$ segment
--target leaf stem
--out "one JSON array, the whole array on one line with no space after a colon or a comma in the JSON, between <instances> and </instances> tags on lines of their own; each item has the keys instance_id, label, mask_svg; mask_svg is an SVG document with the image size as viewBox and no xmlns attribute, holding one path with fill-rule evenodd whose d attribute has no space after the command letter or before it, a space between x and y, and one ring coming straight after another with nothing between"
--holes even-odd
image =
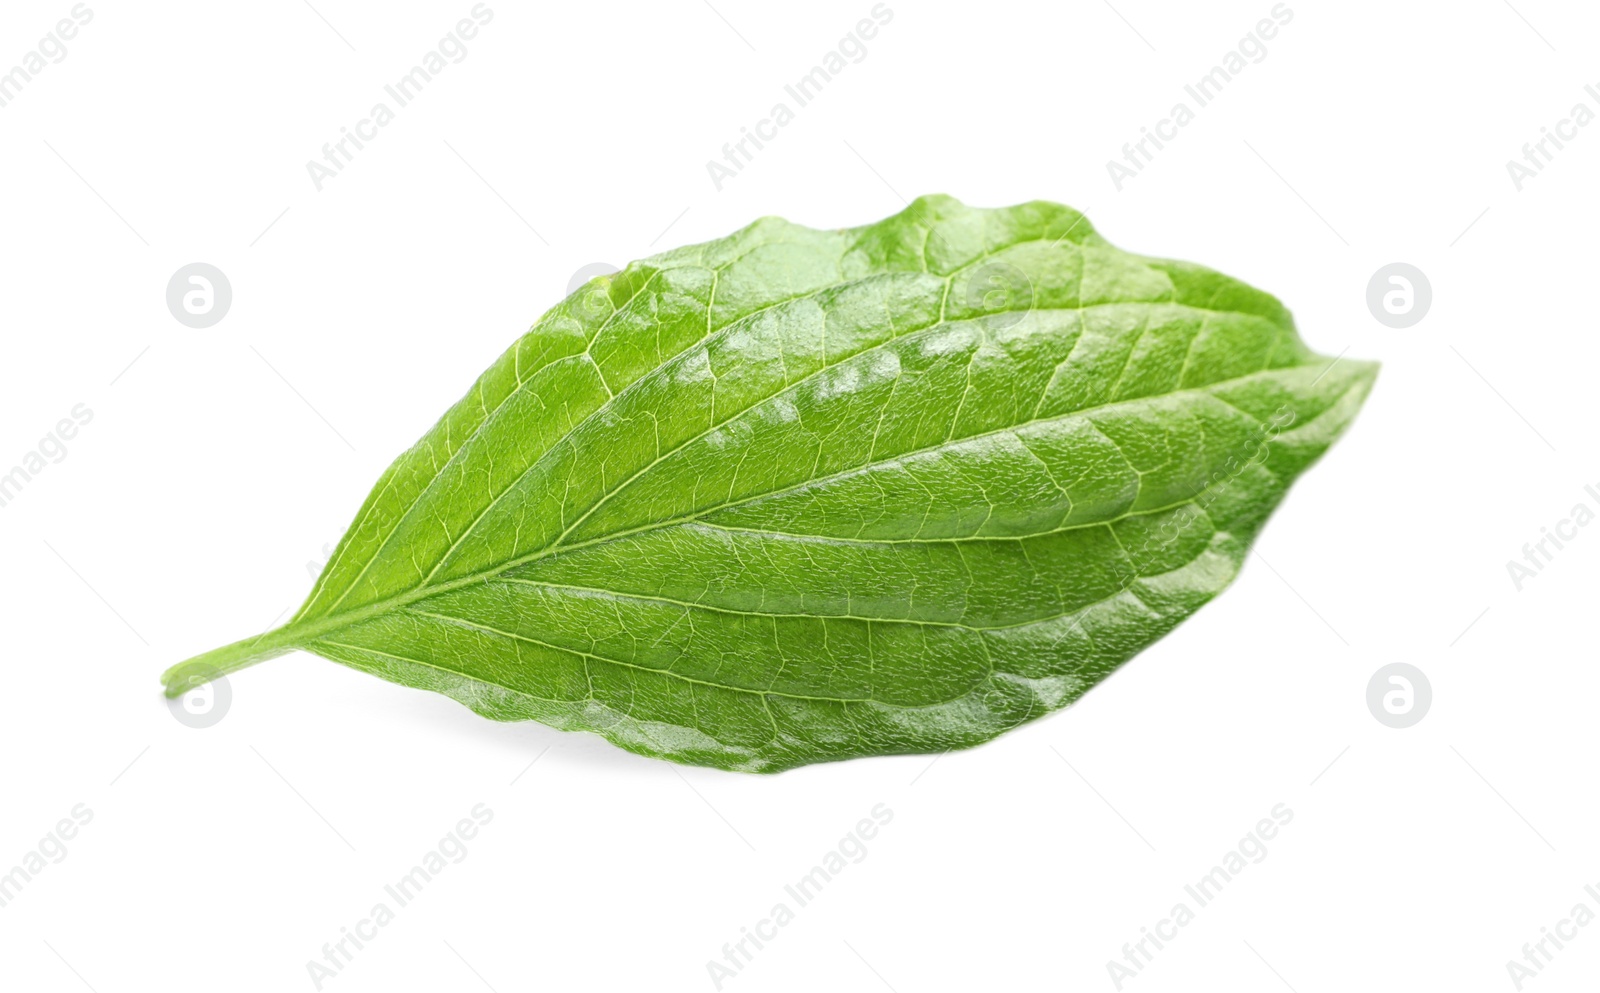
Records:
<instances>
[{"instance_id":1,"label":"leaf stem","mask_svg":"<svg viewBox=\"0 0 1600 993\"><path fill-rule=\"evenodd\" d=\"M206 652L174 665L162 674L165 697L173 698L220 677L295 650L303 633L291 626L283 627Z\"/></svg>"}]
</instances>

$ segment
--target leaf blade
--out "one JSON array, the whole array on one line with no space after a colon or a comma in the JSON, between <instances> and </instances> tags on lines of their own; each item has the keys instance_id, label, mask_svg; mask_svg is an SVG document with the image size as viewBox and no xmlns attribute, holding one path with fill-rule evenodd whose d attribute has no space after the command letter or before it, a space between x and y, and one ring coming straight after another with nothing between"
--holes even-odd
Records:
<instances>
[{"instance_id":1,"label":"leaf blade","mask_svg":"<svg viewBox=\"0 0 1600 993\"><path fill-rule=\"evenodd\" d=\"M403 684L445 692L486 716L601 732L624 748L683 761L763 772L853 755L960 748L1065 705L1224 589L1288 485L1344 430L1373 382L1375 366L1324 361L1302 345L1287 311L1271 296L1198 266L1135 256L1108 246L1076 211L1042 202L989 211L924 197L901 214L862 228L820 232L768 218L726 239L664 253L590 284L540 319L378 483L299 613L276 639Z\"/></svg>"}]
</instances>

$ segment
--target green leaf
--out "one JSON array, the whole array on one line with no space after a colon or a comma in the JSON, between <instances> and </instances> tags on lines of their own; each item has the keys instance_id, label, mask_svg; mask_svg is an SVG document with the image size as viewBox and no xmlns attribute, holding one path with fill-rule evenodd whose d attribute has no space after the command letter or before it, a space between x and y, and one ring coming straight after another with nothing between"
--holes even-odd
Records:
<instances>
[{"instance_id":1,"label":"green leaf","mask_svg":"<svg viewBox=\"0 0 1600 993\"><path fill-rule=\"evenodd\" d=\"M930 196L876 225L818 231L769 217L723 239L659 254L589 283L538 321L378 482L300 610L284 628L176 665L164 678L169 693L297 648L404 685L446 693L486 717L598 732L625 749L687 763L763 772L854 756L937 751L974 745L1071 702L1220 592L1235 576L1254 536L1295 479L1342 433L1371 388L1376 365L1317 357L1298 338L1288 311L1272 296L1197 265L1140 257L1109 246L1075 210L1042 201L989 211Z\"/></svg>"}]
</instances>

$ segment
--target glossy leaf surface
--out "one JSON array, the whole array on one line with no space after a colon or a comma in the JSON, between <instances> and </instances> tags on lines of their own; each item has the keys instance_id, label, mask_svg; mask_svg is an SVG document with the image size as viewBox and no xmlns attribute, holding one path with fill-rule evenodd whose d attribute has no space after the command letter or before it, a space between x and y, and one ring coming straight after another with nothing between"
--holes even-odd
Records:
<instances>
[{"instance_id":1,"label":"glossy leaf surface","mask_svg":"<svg viewBox=\"0 0 1600 993\"><path fill-rule=\"evenodd\" d=\"M1077 211L1044 202L988 211L932 196L873 226L818 231L769 217L725 239L666 252L590 283L540 320L380 479L298 614L280 631L191 660L167 673L168 691L297 647L401 684L446 693L487 717L599 732L623 748L680 761L757 772L856 756L967 747L1068 704L1224 589L1287 487L1344 431L1372 384L1376 366L1312 354L1275 298L1203 267L1136 256L1109 246Z\"/></svg>"}]
</instances>

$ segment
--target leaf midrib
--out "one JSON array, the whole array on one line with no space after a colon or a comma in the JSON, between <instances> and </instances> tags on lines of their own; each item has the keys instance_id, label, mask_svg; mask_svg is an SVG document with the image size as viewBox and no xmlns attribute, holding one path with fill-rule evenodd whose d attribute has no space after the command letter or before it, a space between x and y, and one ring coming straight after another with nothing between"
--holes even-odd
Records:
<instances>
[{"instance_id":1,"label":"leaf midrib","mask_svg":"<svg viewBox=\"0 0 1600 993\"><path fill-rule=\"evenodd\" d=\"M292 621L277 632L281 637L274 639L282 644L302 648L326 635L429 598L499 577L511 570L562 552L570 552L623 539L637 534L691 522L712 510L698 510L693 514L596 537L568 545L552 544L523 556L497 565L491 570L456 578L434 586L423 587L365 605L350 612L328 615L302 625ZM1077 417L1124 404L1137 403L1157 398L1149 396L1108 402L1047 418L1043 418L959 439L964 442L990 435L1010 432L1030 425ZM1157 395L1161 398L1201 392L1270 374L1311 367L1310 362L1300 365L1261 370L1241 376ZM927 452L952 443L948 441L916 452L897 455L888 462ZM1078 528L1100 526L1110 521L1094 521L1072 526ZM1206 490L1200 490L1186 502L1192 502Z\"/></svg>"},{"instance_id":2,"label":"leaf midrib","mask_svg":"<svg viewBox=\"0 0 1600 993\"><path fill-rule=\"evenodd\" d=\"M825 358L822 366L792 382L786 382L781 389L678 443L667 452L658 454L653 460L610 489L551 541L551 547L577 547L561 545L565 538L619 494L664 461L698 441L725 427L754 409L850 361L892 344L903 342L915 336L933 333L957 323L974 322L1000 314L1013 314L1019 311L1007 309L950 320L942 316L924 327L910 329L885 341L878 342L846 355L842 355L830 365ZM516 479L492 499L455 540L429 573L430 577L442 567L488 514L525 478L542 464L557 447L553 446L550 450L530 464ZM1026 313L1050 312L1069 313L1081 313L1098 307L1121 306L1173 306L1212 312L1204 308L1195 308L1172 301L1119 301L1097 304L1082 304L1073 307L1027 308ZM1219 380L1199 387L1175 389L1161 394L1130 398L1128 402L1175 395L1222 384L1233 380ZM1098 405L1064 413L1060 417L1080 414L1122 401L1109 401ZM1015 429L1058 418L1031 419L1009 427ZM565 436L570 436L600 413L598 409ZM959 440L965 441L997 432L981 432ZM954 443L956 439L947 439L932 448ZM1265 366L1248 375L1256 375L1270 370ZM678 520L694 519L700 512ZM901 458L918 452L909 452L894 457ZM633 388L631 384L623 392Z\"/></svg>"}]
</instances>

